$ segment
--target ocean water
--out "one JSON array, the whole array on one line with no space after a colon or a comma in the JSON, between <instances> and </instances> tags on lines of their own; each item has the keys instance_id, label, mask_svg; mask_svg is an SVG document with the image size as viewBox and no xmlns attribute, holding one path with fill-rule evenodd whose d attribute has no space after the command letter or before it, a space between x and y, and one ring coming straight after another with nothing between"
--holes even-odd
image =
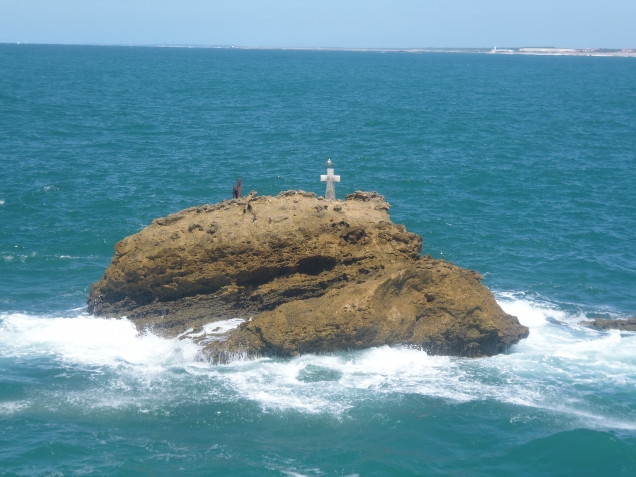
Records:
<instances>
[{"instance_id":1,"label":"ocean water","mask_svg":"<svg viewBox=\"0 0 636 477\"><path fill-rule=\"evenodd\" d=\"M314 476L469 476L636 475L636 334L588 330L578 323L589 318L623 318L636 315L636 61L630 58L531 57L447 54L0 45L0 475L25 476L261 475ZM407 348L381 348L284 360L264 359L213 366L199 360L194 343L139 334L128 320L108 320L87 316L84 299L110 262L114 244L157 218L190 206L231 198L232 183L241 176L245 189L269 195L293 188L325 193L319 178L329 157L342 178L336 189L340 197L355 190L378 190L392 205L391 218L424 237L423 252L480 272L503 308L531 328L530 336L503 355L484 359L437 357Z\"/></svg>"}]
</instances>

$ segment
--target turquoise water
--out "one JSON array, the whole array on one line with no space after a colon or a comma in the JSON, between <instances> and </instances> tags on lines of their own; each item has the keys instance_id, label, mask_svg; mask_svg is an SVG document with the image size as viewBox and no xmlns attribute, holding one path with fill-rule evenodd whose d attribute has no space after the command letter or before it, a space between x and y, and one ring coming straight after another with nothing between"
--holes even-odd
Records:
<instances>
[{"instance_id":1,"label":"turquoise water","mask_svg":"<svg viewBox=\"0 0 636 477\"><path fill-rule=\"evenodd\" d=\"M633 59L424 54L0 45L0 475L448 475L634 475L636 471L636 335L628 333L590 331L577 324L584 318L636 315L636 63ZM358 189L380 191L392 205L391 218L424 237L424 252L481 272L503 308L531 328L531 336L504 355L480 360L433 357L411 349L389 348L283 360L266 359L214 367L198 361L195 344L137 334L130 322L98 319L85 315L85 295L110 262L116 242L162 216L189 206L230 198L232 185L240 175L245 189L271 195L290 188L324 193L319 177L329 156L343 180L337 187L339 197Z\"/></svg>"}]
</instances>

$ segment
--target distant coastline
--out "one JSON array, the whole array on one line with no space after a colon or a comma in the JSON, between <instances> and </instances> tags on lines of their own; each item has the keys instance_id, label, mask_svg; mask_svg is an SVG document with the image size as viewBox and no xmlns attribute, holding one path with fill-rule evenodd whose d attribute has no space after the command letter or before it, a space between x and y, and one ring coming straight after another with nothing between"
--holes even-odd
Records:
<instances>
[{"instance_id":1,"label":"distant coastline","mask_svg":"<svg viewBox=\"0 0 636 477\"><path fill-rule=\"evenodd\" d=\"M299 47L295 48L291 47L247 47L229 46L224 48L236 49L277 50L296 50L327 51L352 51L385 52L424 53L459 53L482 54L513 55L567 56L596 56L619 57L636 57L636 49L616 49L594 48L575 49L565 48L541 47L501 48L495 47L491 49L487 48L343 48Z\"/></svg>"},{"instance_id":2,"label":"distant coastline","mask_svg":"<svg viewBox=\"0 0 636 477\"><path fill-rule=\"evenodd\" d=\"M337 51L370 52L427 53L458 53L481 54L551 56L593 56L616 57L636 57L636 49L632 48L617 49L599 48L584 48L578 49L549 47L487 48L357 48L335 47L257 47L224 45L214 46L192 45L151 45L161 47L190 48L217 48L226 49L259 50L304 51Z\"/></svg>"},{"instance_id":3,"label":"distant coastline","mask_svg":"<svg viewBox=\"0 0 636 477\"><path fill-rule=\"evenodd\" d=\"M87 46L145 47L150 48L183 48L257 50L282 51L328 51L398 53L452 53L475 54L516 55L547 56L589 56L612 57L636 57L636 48L611 49L607 48L567 48L547 47L465 48L361 48L339 47L261 47L255 46L175 44L45 44L22 42L15 43L0 43L6 45L12 45Z\"/></svg>"}]
</instances>

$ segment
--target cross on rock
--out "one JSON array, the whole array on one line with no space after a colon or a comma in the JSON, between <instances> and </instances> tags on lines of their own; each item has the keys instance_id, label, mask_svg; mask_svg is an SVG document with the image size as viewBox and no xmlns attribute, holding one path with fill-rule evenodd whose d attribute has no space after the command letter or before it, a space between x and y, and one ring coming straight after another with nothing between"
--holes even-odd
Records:
<instances>
[{"instance_id":1,"label":"cross on rock","mask_svg":"<svg viewBox=\"0 0 636 477\"><path fill-rule=\"evenodd\" d=\"M321 175L321 181L327 183L326 186L325 199L331 201L336 200L335 189L334 182L340 182L340 175L334 175L334 170L332 167L332 163L330 159L328 159L327 164L327 175Z\"/></svg>"}]
</instances>

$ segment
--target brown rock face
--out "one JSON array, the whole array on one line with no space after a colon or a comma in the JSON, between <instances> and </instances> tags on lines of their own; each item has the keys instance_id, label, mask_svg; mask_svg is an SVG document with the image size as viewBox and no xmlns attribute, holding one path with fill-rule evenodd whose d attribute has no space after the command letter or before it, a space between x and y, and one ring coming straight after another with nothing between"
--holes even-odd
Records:
<instances>
[{"instance_id":1,"label":"brown rock face","mask_svg":"<svg viewBox=\"0 0 636 477\"><path fill-rule=\"evenodd\" d=\"M188 331L205 337L204 324L230 318L252 318L234 330L206 342L205 352L212 361L223 361L234 354L290 356L308 352L324 352L397 344L415 345L437 355L480 356L498 354L528 335L528 329L500 309L491 293L480 282L481 276L440 260L420 256L422 238L389 221L389 206L379 194L356 192L342 201L328 202L302 191L287 191L275 197L257 197L254 192L245 198L188 209L155 221L139 233L126 238L115 246L115 255L103 278L93 285L88 300L89 311L97 315L130 318L140 329L149 328L166 336L177 336Z\"/></svg>"}]
</instances>

